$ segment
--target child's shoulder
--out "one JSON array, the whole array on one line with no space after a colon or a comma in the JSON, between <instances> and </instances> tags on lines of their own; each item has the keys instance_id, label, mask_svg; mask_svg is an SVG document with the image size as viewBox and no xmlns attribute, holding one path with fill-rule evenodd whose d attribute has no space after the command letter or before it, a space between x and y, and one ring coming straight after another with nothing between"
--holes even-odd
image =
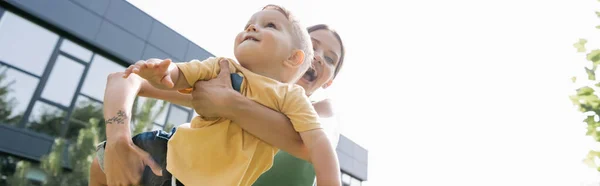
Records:
<instances>
[{"instance_id":1,"label":"child's shoulder","mask_svg":"<svg viewBox=\"0 0 600 186\"><path fill-rule=\"evenodd\" d=\"M207 66L212 68L213 69L220 69L219 63L222 59L227 60L229 64L229 68L231 72L238 72L242 67L233 59L225 57L209 57L201 61L197 59L194 59L187 62L188 63L193 63L202 64L203 66Z\"/></svg>"},{"instance_id":2,"label":"child's shoulder","mask_svg":"<svg viewBox=\"0 0 600 186\"><path fill-rule=\"evenodd\" d=\"M203 60L195 59L193 59L187 62L192 62L209 63L213 63L218 64L218 62L222 59L228 60L231 63L237 63L236 61L230 58L224 57L218 57L212 56L214 57L209 57Z\"/></svg>"}]
</instances>

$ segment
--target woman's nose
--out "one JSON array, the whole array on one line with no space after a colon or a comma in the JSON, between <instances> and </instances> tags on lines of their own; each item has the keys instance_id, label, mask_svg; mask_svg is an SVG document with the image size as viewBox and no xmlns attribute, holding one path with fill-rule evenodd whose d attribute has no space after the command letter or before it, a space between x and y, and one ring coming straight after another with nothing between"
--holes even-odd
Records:
<instances>
[{"instance_id":1,"label":"woman's nose","mask_svg":"<svg viewBox=\"0 0 600 186\"><path fill-rule=\"evenodd\" d=\"M313 59L313 60L319 64L320 66L323 62L322 57L319 55L315 55Z\"/></svg>"}]
</instances>

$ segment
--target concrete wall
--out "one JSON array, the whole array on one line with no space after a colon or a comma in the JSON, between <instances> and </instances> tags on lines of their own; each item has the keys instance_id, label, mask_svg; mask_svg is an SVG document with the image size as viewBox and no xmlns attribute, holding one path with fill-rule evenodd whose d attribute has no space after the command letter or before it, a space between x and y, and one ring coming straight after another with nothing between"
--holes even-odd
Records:
<instances>
[{"instance_id":1,"label":"concrete wall","mask_svg":"<svg viewBox=\"0 0 600 186\"><path fill-rule=\"evenodd\" d=\"M342 135L340 138L338 145L336 149L341 169L345 172L361 180L366 181L367 179L368 155L368 151L362 147L352 141L346 137Z\"/></svg>"}]
</instances>

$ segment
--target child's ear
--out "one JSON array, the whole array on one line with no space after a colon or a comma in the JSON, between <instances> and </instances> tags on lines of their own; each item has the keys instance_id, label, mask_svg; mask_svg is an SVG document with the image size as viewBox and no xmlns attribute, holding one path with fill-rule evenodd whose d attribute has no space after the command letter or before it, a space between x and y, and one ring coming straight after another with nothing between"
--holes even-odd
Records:
<instances>
[{"instance_id":1,"label":"child's ear","mask_svg":"<svg viewBox=\"0 0 600 186\"><path fill-rule=\"evenodd\" d=\"M333 81L334 80L330 80L321 87L324 89L325 89L332 85Z\"/></svg>"},{"instance_id":2,"label":"child's ear","mask_svg":"<svg viewBox=\"0 0 600 186\"><path fill-rule=\"evenodd\" d=\"M300 66L304 62L305 54L302 50L294 50L288 59L288 60L285 61L285 65L296 68Z\"/></svg>"}]
</instances>

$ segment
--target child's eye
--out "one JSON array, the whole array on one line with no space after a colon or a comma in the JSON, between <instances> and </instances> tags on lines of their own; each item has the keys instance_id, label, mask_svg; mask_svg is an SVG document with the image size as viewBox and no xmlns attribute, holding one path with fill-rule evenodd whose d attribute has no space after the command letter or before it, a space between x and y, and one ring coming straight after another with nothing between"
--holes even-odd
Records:
<instances>
[{"instance_id":1,"label":"child's eye","mask_svg":"<svg viewBox=\"0 0 600 186\"><path fill-rule=\"evenodd\" d=\"M269 23L264 27L271 27L275 29L278 28L274 25L276 24L270 23Z\"/></svg>"}]
</instances>

